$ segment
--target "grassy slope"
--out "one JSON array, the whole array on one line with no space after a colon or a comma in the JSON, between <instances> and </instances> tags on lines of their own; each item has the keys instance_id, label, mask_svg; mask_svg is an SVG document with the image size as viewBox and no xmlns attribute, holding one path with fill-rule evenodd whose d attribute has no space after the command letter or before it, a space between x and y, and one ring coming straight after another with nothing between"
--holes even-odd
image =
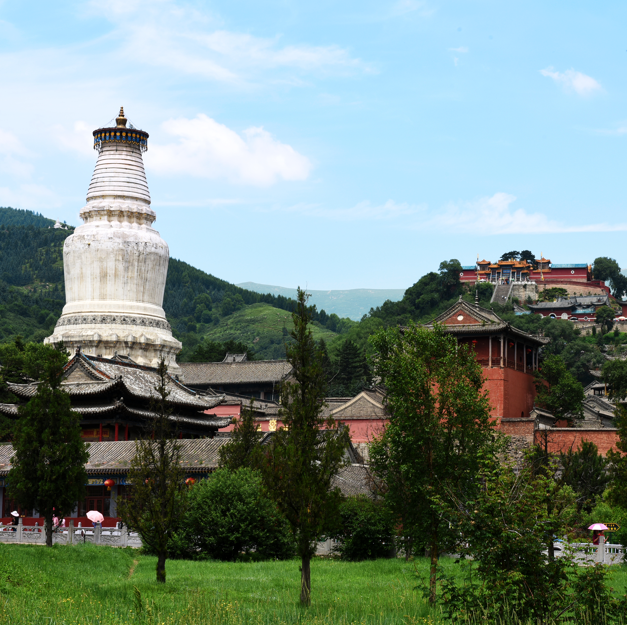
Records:
<instances>
[{"instance_id":1,"label":"grassy slope","mask_svg":"<svg viewBox=\"0 0 627 625\"><path fill-rule=\"evenodd\" d=\"M285 358L285 341L287 337L284 333L284 329L289 333L293 328L290 312L275 308L268 304L260 303L248 306L220 320L219 325L209 329L204 336L211 340L220 342L231 339L241 341L252 346L258 357L265 359ZM332 341L338 335L325 328L313 325L312 329L315 340L323 338L328 342Z\"/></svg>"},{"instance_id":2,"label":"grassy slope","mask_svg":"<svg viewBox=\"0 0 627 625\"><path fill-rule=\"evenodd\" d=\"M249 563L167 561L167 581L164 586L155 583L156 558L139 555L137 551L87 545L47 548L38 546L0 545L0 623L39 625L117 625L131 623L145 623L164 625L201 625L280 624L297 623L323 625L367 625L400 624L409 625L442 623L436 614L431 616L416 587L427 575L428 562L424 557L410 563L399 559L357 563L315 559L312 565L312 607L304 612L297 605L300 578L298 561ZM624 592L627 579L627 566L612 567L613 578L611 584L620 593ZM463 572L450 559L442 558L441 563L448 573L458 576Z\"/></svg>"}]
</instances>

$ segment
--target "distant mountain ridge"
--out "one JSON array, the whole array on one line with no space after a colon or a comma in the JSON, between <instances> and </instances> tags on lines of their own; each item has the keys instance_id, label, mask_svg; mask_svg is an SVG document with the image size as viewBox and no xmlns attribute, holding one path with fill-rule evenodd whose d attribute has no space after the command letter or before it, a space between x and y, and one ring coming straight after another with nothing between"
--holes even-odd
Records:
<instances>
[{"instance_id":1,"label":"distant mountain ridge","mask_svg":"<svg viewBox=\"0 0 627 625\"><path fill-rule=\"evenodd\" d=\"M373 308L380 306L387 300L400 301L405 293L405 289L359 289L337 290L316 290L306 289L310 295L309 304L315 304L319 310L324 310L329 314L335 313L341 318L346 317L358 321ZM294 299L296 298L297 289L251 282L246 282L235 285L242 288L259 293L278 295Z\"/></svg>"}]
</instances>

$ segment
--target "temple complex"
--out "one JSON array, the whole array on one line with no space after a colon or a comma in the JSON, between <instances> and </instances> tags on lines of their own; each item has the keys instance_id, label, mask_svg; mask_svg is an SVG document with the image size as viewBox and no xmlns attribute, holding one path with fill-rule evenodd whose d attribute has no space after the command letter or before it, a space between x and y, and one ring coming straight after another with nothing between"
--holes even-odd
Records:
<instances>
[{"instance_id":1,"label":"temple complex","mask_svg":"<svg viewBox=\"0 0 627 625\"><path fill-rule=\"evenodd\" d=\"M474 266L463 266L460 275L461 282L490 282L494 284L517 282L566 282L588 283L592 282L592 270L589 264L552 264L550 260L542 257L533 264L525 260L503 260L492 263L488 260L477 261Z\"/></svg>"},{"instance_id":2,"label":"temple complex","mask_svg":"<svg viewBox=\"0 0 627 625\"><path fill-rule=\"evenodd\" d=\"M182 346L173 336L162 306L169 259L168 246L152 226L155 219L143 164L142 153L147 150L148 133L128 125L122 108L113 127L99 128L93 132L98 158L87 194L86 204L79 213L84 223L65 241L63 254L66 298L66 304L53 332L44 342L55 345L62 344L72 352L79 348L85 355L108 358L118 355L125 356L138 364L156 367L163 357L172 373L178 372L176 357Z\"/></svg>"}]
</instances>

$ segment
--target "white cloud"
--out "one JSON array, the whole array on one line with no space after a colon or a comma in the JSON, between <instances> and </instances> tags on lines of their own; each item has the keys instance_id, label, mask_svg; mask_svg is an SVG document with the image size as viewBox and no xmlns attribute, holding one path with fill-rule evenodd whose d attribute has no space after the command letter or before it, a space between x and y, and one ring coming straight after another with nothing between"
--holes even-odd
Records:
<instances>
[{"instance_id":1,"label":"white cloud","mask_svg":"<svg viewBox=\"0 0 627 625\"><path fill-rule=\"evenodd\" d=\"M543 76L551 78L558 84L568 91L573 91L579 95L583 96L587 96L599 91L603 90L600 84L593 78L580 72L570 69L562 73L555 71L550 67L539 71Z\"/></svg>"},{"instance_id":2,"label":"white cloud","mask_svg":"<svg viewBox=\"0 0 627 625\"><path fill-rule=\"evenodd\" d=\"M82 121L76 121L71 131L60 125L53 126L52 131L53 135L60 146L66 150L75 151L87 156L93 156L93 131L96 125L87 123Z\"/></svg>"},{"instance_id":3,"label":"white cloud","mask_svg":"<svg viewBox=\"0 0 627 625\"><path fill-rule=\"evenodd\" d=\"M414 225L415 229L454 233L461 233L486 236L508 234L528 234L570 233L627 231L627 224L614 224L600 223L581 225L566 224L554 220L541 213L534 213L521 209L513 210L510 205L516 200L515 196L505 193L495 193L493 196L459 204L450 204L431 218L422 220Z\"/></svg>"},{"instance_id":4,"label":"white cloud","mask_svg":"<svg viewBox=\"0 0 627 625\"><path fill-rule=\"evenodd\" d=\"M30 152L25 147L16 135L0 128L0 154L9 155L26 156L30 156Z\"/></svg>"},{"instance_id":5,"label":"white cloud","mask_svg":"<svg viewBox=\"0 0 627 625\"><path fill-rule=\"evenodd\" d=\"M116 27L115 35L123 41L118 56L150 65L169 68L181 73L195 75L222 82L241 83L260 80L259 70L289 70L301 72L346 73L374 71L373 67L354 57L345 49L336 45L317 46L308 44L280 45L280 37L258 37L245 33L233 32L220 28L221 20L209 13L201 12L190 5L166 0L125 2L121 0L98 0L90 3L91 12L109 19Z\"/></svg>"},{"instance_id":6,"label":"white cloud","mask_svg":"<svg viewBox=\"0 0 627 625\"><path fill-rule=\"evenodd\" d=\"M145 158L147 167L161 174L184 174L211 179L222 178L234 183L268 186L280 179L292 181L306 179L311 171L312 165L308 158L295 151L292 147L273 138L271 134L259 126L245 129L241 135L203 114L193 119L182 118L169 120L162 125L163 130L177 139L176 143L162 145L153 143Z\"/></svg>"},{"instance_id":7,"label":"white cloud","mask_svg":"<svg viewBox=\"0 0 627 625\"><path fill-rule=\"evenodd\" d=\"M461 47L453 48L449 48L449 51L457 52L458 53L465 54L469 52L469 48L463 46Z\"/></svg>"}]
</instances>

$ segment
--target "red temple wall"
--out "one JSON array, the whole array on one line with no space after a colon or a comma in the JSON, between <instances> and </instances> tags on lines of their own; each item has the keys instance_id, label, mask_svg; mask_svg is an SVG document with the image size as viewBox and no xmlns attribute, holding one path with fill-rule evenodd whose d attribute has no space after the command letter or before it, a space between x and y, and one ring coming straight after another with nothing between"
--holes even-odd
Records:
<instances>
[{"instance_id":1,"label":"red temple wall","mask_svg":"<svg viewBox=\"0 0 627 625\"><path fill-rule=\"evenodd\" d=\"M534 378L532 374L507 368L493 367L484 370L485 381L484 387L488 392L493 416L505 419L518 419L528 417L530 412L533 408L535 396Z\"/></svg>"},{"instance_id":2,"label":"red temple wall","mask_svg":"<svg viewBox=\"0 0 627 625\"><path fill-rule=\"evenodd\" d=\"M616 444L619 440L618 430L614 429L553 428L546 430L535 430L535 443L544 445L544 438L545 432L548 437L547 443L548 451L552 453L566 452L571 448L574 450L578 449L582 441L593 442L598 448L600 454L606 455L609 450L613 448L616 450Z\"/></svg>"}]
</instances>

